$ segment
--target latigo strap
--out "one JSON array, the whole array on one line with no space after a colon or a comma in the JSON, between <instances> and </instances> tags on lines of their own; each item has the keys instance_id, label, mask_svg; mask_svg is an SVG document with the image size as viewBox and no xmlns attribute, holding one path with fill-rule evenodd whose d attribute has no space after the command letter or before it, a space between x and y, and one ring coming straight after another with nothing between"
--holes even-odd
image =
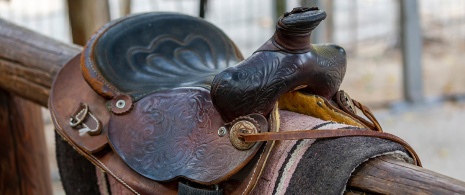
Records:
<instances>
[{"instance_id":1,"label":"latigo strap","mask_svg":"<svg viewBox=\"0 0 465 195\"><path fill-rule=\"evenodd\" d=\"M375 137L390 140L400 144L411 154L414 161L417 166L422 166L419 158L417 154L409 144L400 138L394 135L388 133L369 130L340 129L327 129L325 130L299 130L284 132L270 132L251 134L239 133L238 137L244 140L244 142L274 141L279 140L287 140L310 139L337 138L340 137L363 136Z\"/></svg>"}]
</instances>

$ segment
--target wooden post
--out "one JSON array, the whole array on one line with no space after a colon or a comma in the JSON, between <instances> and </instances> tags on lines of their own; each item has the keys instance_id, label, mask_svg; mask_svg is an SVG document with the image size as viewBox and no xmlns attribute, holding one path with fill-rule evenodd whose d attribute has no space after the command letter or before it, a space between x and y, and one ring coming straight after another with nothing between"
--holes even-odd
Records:
<instances>
[{"instance_id":1,"label":"wooden post","mask_svg":"<svg viewBox=\"0 0 465 195\"><path fill-rule=\"evenodd\" d=\"M387 156L372 159L364 163L356 169L348 183L349 189L355 189L363 192L377 194L465 194L465 182L454 179L401 161L395 160Z\"/></svg>"},{"instance_id":2,"label":"wooden post","mask_svg":"<svg viewBox=\"0 0 465 195\"><path fill-rule=\"evenodd\" d=\"M420 24L420 19L417 0L400 0L400 12L401 16L400 19L401 29L400 27L401 35L402 52L403 72L403 91L405 100L410 103L422 103L424 100L422 74L422 64L421 60L422 56L422 40Z\"/></svg>"},{"instance_id":3,"label":"wooden post","mask_svg":"<svg viewBox=\"0 0 465 195\"><path fill-rule=\"evenodd\" d=\"M17 26L4 20L0 19L0 87L19 96L36 103L42 106L47 107L49 92L53 79L60 68L69 60L80 52L81 48L74 45L63 43L29 30Z\"/></svg>"},{"instance_id":4,"label":"wooden post","mask_svg":"<svg viewBox=\"0 0 465 195\"><path fill-rule=\"evenodd\" d=\"M109 4L107 0L77 0L68 0L68 9L71 28L73 40L73 43L80 45L85 45L88 39L92 36L95 31L110 20Z\"/></svg>"},{"instance_id":5,"label":"wooden post","mask_svg":"<svg viewBox=\"0 0 465 195\"><path fill-rule=\"evenodd\" d=\"M70 44L65 44L8 22L0 18L0 89L0 136L0 194L52 194L49 173L43 129L43 121L39 107L23 99L32 101L46 108L51 85L59 69L69 60L80 52L81 48ZM63 150L68 148L72 149L70 145L63 141L56 146ZM83 168L83 164L68 164L70 170L75 166ZM66 156L79 156L76 151L71 151Z\"/></svg>"},{"instance_id":6,"label":"wooden post","mask_svg":"<svg viewBox=\"0 0 465 195\"><path fill-rule=\"evenodd\" d=\"M325 20L322 21L316 29L312 32L311 39L313 44L329 43L333 42L334 18L333 20L334 1L332 0L327 0L323 1L319 0L301 0L301 6L306 7L317 7L322 10L326 12L327 15Z\"/></svg>"},{"instance_id":7,"label":"wooden post","mask_svg":"<svg viewBox=\"0 0 465 195\"><path fill-rule=\"evenodd\" d=\"M325 1L324 10L325 10L327 14L327 18L325 20L325 25L326 23L325 29L326 33L325 34L326 40L324 41L331 43L335 42L334 41L334 26L335 28L334 21L334 0L327 0Z\"/></svg>"},{"instance_id":8,"label":"wooden post","mask_svg":"<svg viewBox=\"0 0 465 195\"><path fill-rule=\"evenodd\" d=\"M120 0L120 16L122 17L130 14L131 10L131 0Z\"/></svg>"},{"instance_id":9,"label":"wooden post","mask_svg":"<svg viewBox=\"0 0 465 195\"><path fill-rule=\"evenodd\" d=\"M0 194L16 195L29 194L52 194L51 179L44 133L44 126L40 106L34 104L0 89L0 183Z\"/></svg>"},{"instance_id":10,"label":"wooden post","mask_svg":"<svg viewBox=\"0 0 465 195\"><path fill-rule=\"evenodd\" d=\"M284 14L287 10L286 5L286 1L284 0L273 0L273 8L274 8L273 12L274 16L273 14L274 23L276 24L277 21L280 16Z\"/></svg>"}]
</instances>

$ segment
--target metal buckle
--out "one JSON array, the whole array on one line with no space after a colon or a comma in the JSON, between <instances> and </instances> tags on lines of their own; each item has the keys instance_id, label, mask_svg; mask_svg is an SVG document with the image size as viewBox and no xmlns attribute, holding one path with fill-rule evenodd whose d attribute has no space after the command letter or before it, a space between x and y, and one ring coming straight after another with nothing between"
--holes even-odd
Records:
<instances>
[{"instance_id":1,"label":"metal buckle","mask_svg":"<svg viewBox=\"0 0 465 195\"><path fill-rule=\"evenodd\" d=\"M80 137L87 133L88 134L92 136L101 134L102 130L102 125L100 121L89 111L89 107L88 105L84 103L80 103L78 107L74 113L70 116L70 125L73 129L79 128L79 133ZM88 125L84 123L84 122L86 118L92 119L95 123L95 127L91 129Z\"/></svg>"}]
</instances>

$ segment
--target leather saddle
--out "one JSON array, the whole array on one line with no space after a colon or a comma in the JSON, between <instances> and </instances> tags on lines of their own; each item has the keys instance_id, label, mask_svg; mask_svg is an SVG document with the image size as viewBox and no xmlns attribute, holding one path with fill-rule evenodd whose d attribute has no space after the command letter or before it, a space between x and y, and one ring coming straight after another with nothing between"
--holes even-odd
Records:
<instances>
[{"instance_id":1,"label":"leather saddle","mask_svg":"<svg viewBox=\"0 0 465 195\"><path fill-rule=\"evenodd\" d=\"M360 107L365 114L370 112L338 90L345 73L346 64L344 50L336 45L312 45L309 38L312 31L326 15L316 8L298 8L280 17L274 36L245 61L234 43L219 29L202 19L174 13L149 13L130 16L106 24L90 39L81 55L77 56L61 69L54 82L49 101L52 118L58 133L80 153L134 193L147 194L152 193L173 194L186 184L220 187L225 194L248 193L253 189L258 178L266 162L275 140L324 138L356 135L381 137L399 142L409 150L416 160L416 155L405 142L394 136L382 132L376 121L370 122L355 116L355 106ZM349 124L377 131L336 130L332 133L316 131L312 133L296 131L290 134L280 134L277 102L282 103L281 109L298 109L288 98L302 93L316 95L317 100L324 102L331 112L336 110L346 117Z\"/></svg>"}]
</instances>

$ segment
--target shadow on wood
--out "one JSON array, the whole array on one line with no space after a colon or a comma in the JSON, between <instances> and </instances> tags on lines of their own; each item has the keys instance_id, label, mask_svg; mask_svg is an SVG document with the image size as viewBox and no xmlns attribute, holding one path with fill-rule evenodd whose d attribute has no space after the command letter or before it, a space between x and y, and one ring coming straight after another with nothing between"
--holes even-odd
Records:
<instances>
[{"instance_id":1,"label":"shadow on wood","mask_svg":"<svg viewBox=\"0 0 465 195\"><path fill-rule=\"evenodd\" d=\"M0 182L0 194L6 194L11 195L18 194L52 194L51 180L46 146L45 141L43 120L40 106L18 97L0 89Z\"/></svg>"}]
</instances>

